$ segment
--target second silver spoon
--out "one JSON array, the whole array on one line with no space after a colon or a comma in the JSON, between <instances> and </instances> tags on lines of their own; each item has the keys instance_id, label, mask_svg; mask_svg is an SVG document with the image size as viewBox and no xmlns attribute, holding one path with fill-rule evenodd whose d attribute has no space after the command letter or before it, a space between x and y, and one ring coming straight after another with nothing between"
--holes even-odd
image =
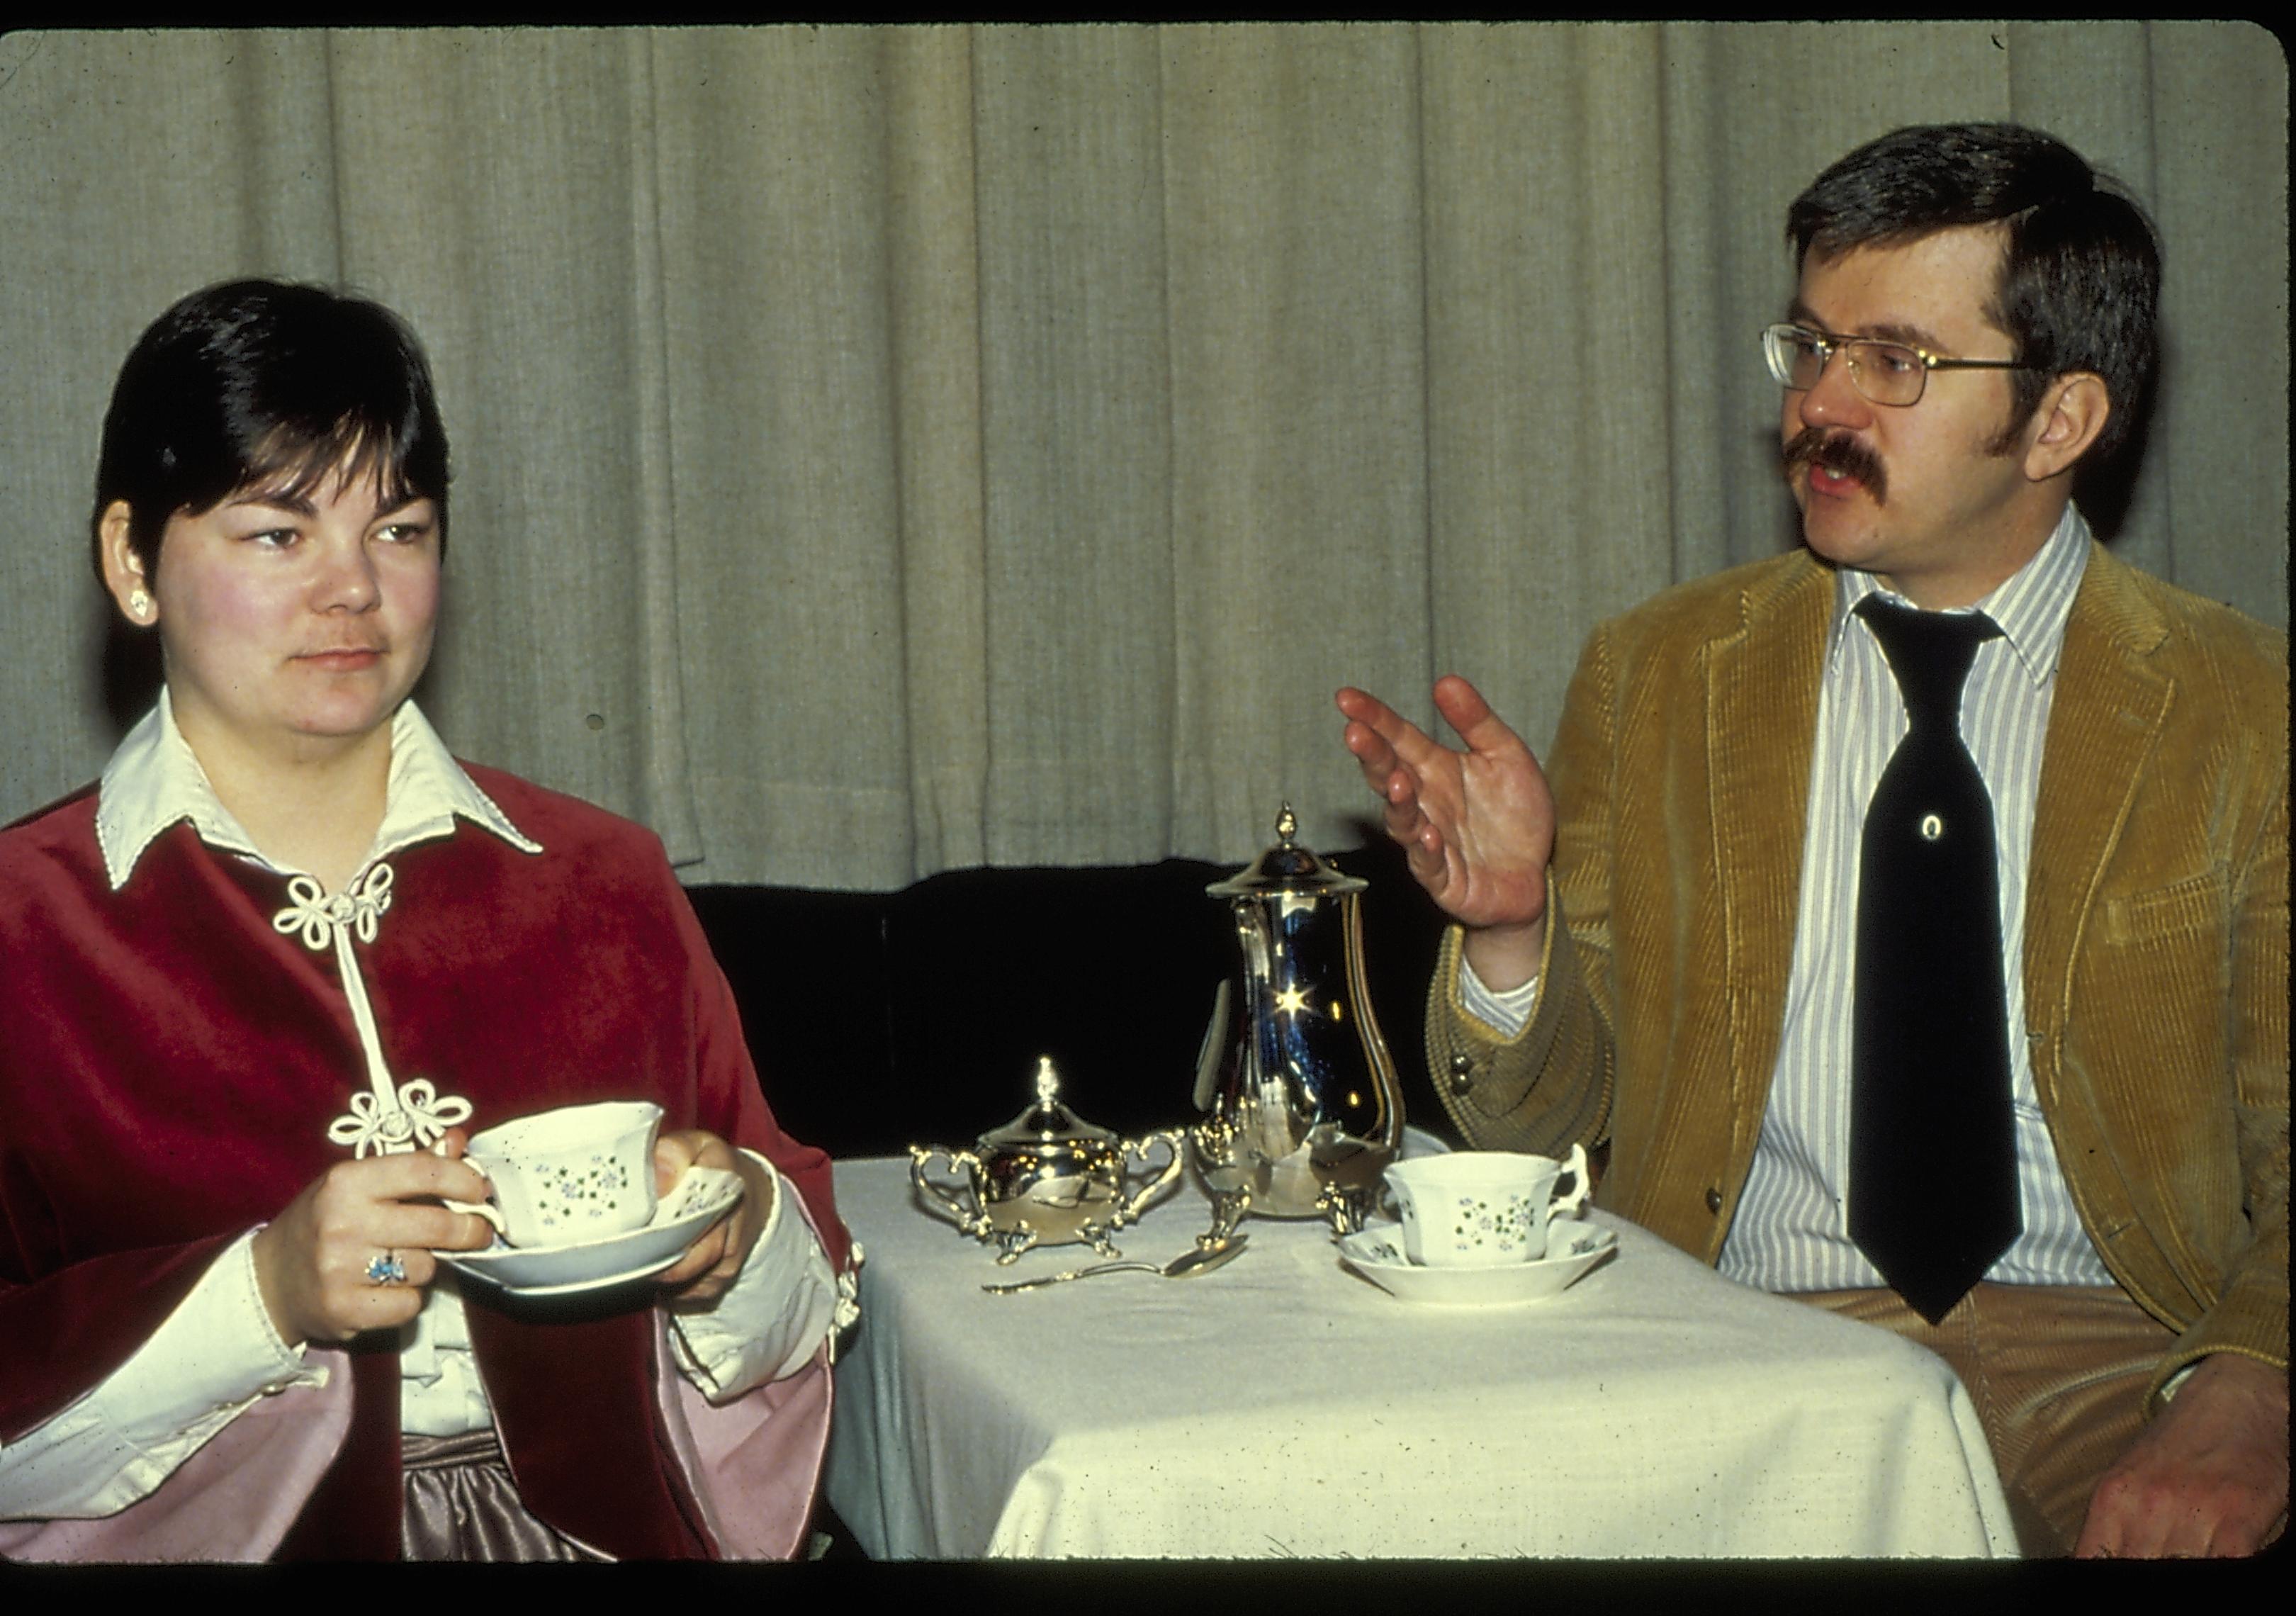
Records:
<instances>
[{"instance_id":1,"label":"second silver spoon","mask_svg":"<svg viewBox=\"0 0 2296 1616\"><path fill-rule=\"evenodd\" d=\"M1193 1247L1164 1265L1132 1260L1106 1263L1021 1281L983 1285L982 1290L996 1294L1011 1294L1077 1279L1116 1272L1146 1272L1169 1278L1182 1278L1202 1274L1226 1263L1242 1251L1249 1237L1244 1235L1237 1235L1211 1248Z\"/></svg>"}]
</instances>

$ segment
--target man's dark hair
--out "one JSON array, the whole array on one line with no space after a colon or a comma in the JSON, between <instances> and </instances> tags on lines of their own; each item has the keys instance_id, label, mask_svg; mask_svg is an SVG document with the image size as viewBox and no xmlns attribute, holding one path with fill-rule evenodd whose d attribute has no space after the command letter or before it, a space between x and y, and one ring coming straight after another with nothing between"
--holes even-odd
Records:
<instances>
[{"instance_id":1,"label":"man's dark hair","mask_svg":"<svg viewBox=\"0 0 2296 1616\"><path fill-rule=\"evenodd\" d=\"M214 285L181 299L146 329L123 364L104 422L91 520L98 578L104 576L101 534L103 513L116 500L129 505L129 543L149 581L156 580L161 537L168 521L179 512L198 515L243 490L300 499L337 473L376 477L389 504L426 496L435 503L441 552L447 531L447 445L427 362L412 332L390 311L373 302L314 286L251 280Z\"/></svg>"},{"instance_id":2,"label":"man's dark hair","mask_svg":"<svg viewBox=\"0 0 2296 1616\"><path fill-rule=\"evenodd\" d=\"M2030 418L2050 381L2070 372L2091 371L2103 379L2112 408L2090 458L2108 462L2128 442L2150 404L2158 363L2159 246L2152 226L2140 207L2072 149L2040 131L2005 123L1904 127L1866 144L1829 167L1791 204L1786 226L1798 271L1811 253L1824 261L1857 248L1900 246L1948 228L1997 224L2005 226L1999 283L1985 313L2013 341L2016 359L2035 368L2011 373L2015 391L2011 437Z\"/></svg>"}]
</instances>

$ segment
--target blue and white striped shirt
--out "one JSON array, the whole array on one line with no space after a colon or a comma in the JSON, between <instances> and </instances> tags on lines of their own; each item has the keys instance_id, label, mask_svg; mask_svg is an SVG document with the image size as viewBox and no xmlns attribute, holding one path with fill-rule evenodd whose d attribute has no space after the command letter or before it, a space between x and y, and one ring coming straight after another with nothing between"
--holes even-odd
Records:
<instances>
[{"instance_id":1,"label":"blue and white striped shirt","mask_svg":"<svg viewBox=\"0 0 2296 1616\"><path fill-rule=\"evenodd\" d=\"M1798 917L1783 1037L1755 1157L1718 1267L1726 1276L1775 1292L1877 1287L1883 1282L1847 1235L1850 1084L1859 851L1866 809L1882 771L1908 726L1901 694L1880 646L1853 609L1867 594L1887 593L1872 573L1841 569L1818 708ZM1977 604L2004 632L1980 646L1964 693L1959 729L1994 800L2012 1087L2023 1231L1986 1276L2002 1283L2103 1285L2114 1283L2080 1224L2039 1107L2030 1061L2021 968L2026 879L2042 756L2065 622L2086 563L2090 531L2071 505L2034 559ZM1529 1013L1535 984L1495 996L1463 970L1466 1006L1503 1031L1520 1027Z\"/></svg>"},{"instance_id":2,"label":"blue and white striped shirt","mask_svg":"<svg viewBox=\"0 0 2296 1616\"><path fill-rule=\"evenodd\" d=\"M1841 568L1815 737L1800 904L1783 1038L1756 1153L1718 1267L1725 1276L1775 1292L1880 1286L1881 1277L1849 1238L1846 1228L1858 876L1863 824L1874 786L1908 726L1901 694L1877 640L1852 609L1869 594L1886 593L1873 574ZM2005 1283L2103 1285L2114 1283L2080 1225L2039 1107L2030 1061L2022 971L2026 881L2043 752L2064 628L2087 557L2089 529L2072 505L2032 560L1977 605L2004 633L1980 646L1963 695L1959 729L1994 801L2010 1065L2023 1230L1986 1276Z\"/></svg>"}]
</instances>

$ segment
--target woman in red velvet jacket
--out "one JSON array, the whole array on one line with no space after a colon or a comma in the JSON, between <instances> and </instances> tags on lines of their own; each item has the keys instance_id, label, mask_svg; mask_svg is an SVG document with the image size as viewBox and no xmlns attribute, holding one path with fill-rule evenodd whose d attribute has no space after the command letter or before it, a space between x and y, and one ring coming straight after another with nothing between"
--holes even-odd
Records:
<instances>
[{"instance_id":1,"label":"woman in red velvet jacket","mask_svg":"<svg viewBox=\"0 0 2296 1616\"><path fill-rule=\"evenodd\" d=\"M147 330L124 366L106 419L93 522L97 572L127 623L160 636L166 688L94 786L0 833L0 1552L31 1558L553 1557L788 1554L801 1542L827 1425L829 1337L851 1307L849 1241L832 1207L827 1159L781 1135L762 1097L729 992L655 838L599 808L451 757L407 697L432 647L447 527L447 446L420 347L388 310L315 288L242 281L186 297ZM482 1249L493 1231L441 1199L483 1199L486 1183L460 1156L469 1130L566 1103L650 1098L663 1106L657 1183L695 1163L739 1172L746 1194L662 1273L548 1303L460 1284L432 1254Z\"/></svg>"}]
</instances>

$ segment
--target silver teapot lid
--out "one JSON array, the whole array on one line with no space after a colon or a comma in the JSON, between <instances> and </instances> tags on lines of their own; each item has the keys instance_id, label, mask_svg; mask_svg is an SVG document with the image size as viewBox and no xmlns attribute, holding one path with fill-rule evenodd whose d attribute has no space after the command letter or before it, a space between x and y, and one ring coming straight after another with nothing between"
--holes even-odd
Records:
<instances>
[{"instance_id":1,"label":"silver teapot lid","mask_svg":"<svg viewBox=\"0 0 2296 1616\"><path fill-rule=\"evenodd\" d=\"M1003 1127L980 1136L980 1144L985 1148L1037 1145L1064 1143L1115 1142L1118 1136L1111 1131L1082 1120L1058 1096L1059 1079L1049 1055L1039 1057L1036 1101Z\"/></svg>"},{"instance_id":2,"label":"silver teapot lid","mask_svg":"<svg viewBox=\"0 0 2296 1616\"><path fill-rule=\"evenodd\" d=\"M1254 863L1226 880L1207 886L1208 895L1225 898L1250 898L1281 893L1342 893L1365 890L1370 884L1363 879L1341 874L1309 849L1293 844L1298 819L1286 801L1275 822L1278 844L1265 850Z\"/></svg>"}]
</instances>

